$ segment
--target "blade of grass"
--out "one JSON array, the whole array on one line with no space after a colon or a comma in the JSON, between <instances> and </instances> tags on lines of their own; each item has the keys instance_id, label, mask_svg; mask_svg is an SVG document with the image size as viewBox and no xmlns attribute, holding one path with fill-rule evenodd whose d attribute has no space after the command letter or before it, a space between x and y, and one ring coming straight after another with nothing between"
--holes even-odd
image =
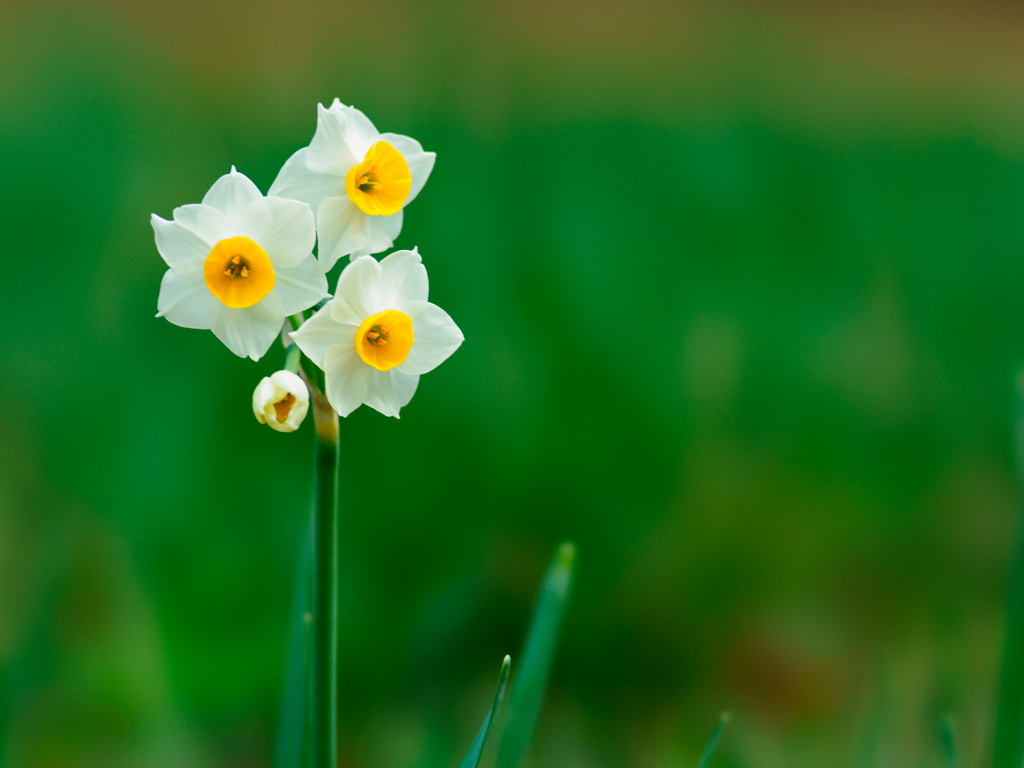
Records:
<instances>
[{"instance_id":1,"label":"blade of grass","mask_svg":"<svg viewBox=\"0 0 1024 768\"><path fill-rule=\"evenodd\" d=\"M496 768L518 768L524 759L533 736L557 642L560 621L564 611L571 583L575 556L575 547L566 541L559 549L545 576L538 599L518 670L510 694L510 716L501 739Z\"/></svg>"},{"instance_id":2,"label":"blade of grass","mask_svg":"<svg viewBox=\"0 0 1024 768\"><path fill-rule=\"evenodd\" d=\"M730 712L723 712L716 726L706 744L699 762L697 768L707 768L717 748L726 727L731 721L732 716Z\"/></svg>"},{"instance_id":3,"label":"blade of grass","mask_svg":"<svg viewBox=\"0 0 1024 768\"><path fill-rule=\"evenodd\" d=\"M947 714L941 720L939 726L939 734L942 744L945 757L949 768L961 768L962 764L959 755L958 742L954 720L951 714Z\"/></svg>"},{"instance_id":4,"label":"blade of grass","mask_svg":"<svg viewBox=\"0 0 1024 768\"><path fill-rule=\"evenodd\" d=\"M1015 426L1015 452L1018 496L1014 554L1011 567L1007 606L1007 616L1004 640L1004 653L1000 679L1000 690L997 710L992 762L993 768L1019 768L1024 762L1024 524L1020 491L1024 478L1024 371L1017 378Z\"/></svg>"},{"instance_id":5,"label":"blade of grass","mask_svg":"<svg viewBox=\"0 0 1024 768\"><path fill-rule=\"evenodd\" d=\"M499 675L499 679L493 703L470 748L460 765L460 768L477 768L492 724L501 706L510 671L510 657L505 655Z\"/></svg>"},{"instance_id":6,"label":"blade of grass","mask_svg":"<svg viewBox=\"0 0 1024 768\"><path fill-rule=\"evenodd\" d=\"M310 757L308 747L309 703L308 684L309 676L311 607L312 591L312 533L308 526L301 543L294 583L289 633L287 643L285 675L274 763L274 768L306 768Z\"/></svg>"}]
</instances>

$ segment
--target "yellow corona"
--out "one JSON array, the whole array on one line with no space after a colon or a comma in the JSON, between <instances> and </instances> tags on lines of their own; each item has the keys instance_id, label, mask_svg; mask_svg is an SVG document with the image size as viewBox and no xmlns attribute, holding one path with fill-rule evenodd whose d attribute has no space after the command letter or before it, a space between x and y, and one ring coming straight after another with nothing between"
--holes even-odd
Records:
<instances>
[{"instance_id":1,"label":"yellow corona","mask_svg":"<svg viewBox=\"0 0 1024 768\"><path fill-rule=\"evenodd\" d=\"M387 310L367 317L358 328L355 339L357 353L364 362L380 371L388 371L404 362L414 342L413 323L408 314L395 310Z\"/></svg>"},{"instance_id":2,"label":"yellow corona","mask_svg":"<svg viewBox=\"0 0 1024 768\"><path fill-rule=\"evenodd\" d=\"M248 237L238 236L221 240L214 245L204 263L204 279L210 293L228 307L238 309L250 307L262 300L275 287L275 272L269 256L259 245Z\"/></svg>"},{"instance_id":3,"label":"yellow corona","mask_svg":"<svg viewBox=\"0 0 1024 768\"><path fill-rule=\"evenodd\" d=\"M346 177L346 191L349 198L360 210L369 215L391 215L401 211L410 193L412 178L408 164L402 154L386 141L381 140L372 145L367 152L363 161L350 169Z\"/></svg>"}]
</instances>

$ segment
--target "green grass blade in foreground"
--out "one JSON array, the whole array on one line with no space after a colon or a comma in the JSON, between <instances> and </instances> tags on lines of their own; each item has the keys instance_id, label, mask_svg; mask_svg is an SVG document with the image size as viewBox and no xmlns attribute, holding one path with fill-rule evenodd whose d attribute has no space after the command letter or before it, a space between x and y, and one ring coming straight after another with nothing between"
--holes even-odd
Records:
<instances>
[{"instance_id":1,"label":"green grass blade in foreground","mask_svg":"<svg viewBox=\"0 0 1024 768\"><path fill-rule=\"evenodd\" d=\"M527 638L510 695L510 716L501 739L496 768L518 768L524 759L533 736L557 642L559 627L566 603L571 582L575 557L575 547L570 543L564 543L559 549L544 579Z\"/></svg>"},{"instance_id":2,"label":"green grass blade in foreground","mask_svg":"<svg viewBox=\"0 0 1024 768\"><path fill-rule=\"evenodd\" d=\"M461 763L459 768L477 768L492 724L501 706L510 670L510 657L506 654L501 667L498 683L493 703L469 750Z\"/></svg>"},{"instance_id":3,"label":"green grass blade in foreground","mask_svg":"<svg viewBox=\"0 0 1024 768\"><path fill-rule=\"evenodd\" d=\"M955 724L953 716L948 714L941 719L939 726L939 734L942 745L944 755L949 768L963 768L959 755L958 742Z\"/></svg>"},{"instance_id":4,"label":"green grass blade in foreground","mask_svg":"<svg viewBox=\"0 0 1024 768\"><path fill-rule=\"evenodd\" d=\"M724 712L720 717L718 722L707 743L706 744L699 762L697 768L707 768L717 748L725 729L731 720L732 716L730 712Z\"/></svg>"},{"instance_id":5,"label":"green grass blade in foreground","mask_svg":"<svg viewBox=\"0 0 1024 768\"><path fill-rule=\"evenodd\" d=\"M309 674L310 626L312 543L311 532L308 527L302 540L296 571L289 628L283 693L274 762L274 768L306 768L310 757L308 747L309 700L308 685Z\"/></svg>"},{"instance_id":6,"label":"green grass blade in foreground","mask_svg":"<svg viewBox=\"0 0 1024 768\"><path fill-rule=\"evenodd\" d=\"M1017 503L1016 538L1008 594L1004 649L993 751L993 768L1019 768L1024 762L1024 520L1022 514L1021 486L1024 482L1024 372L1017 379L1015 426L1015 444L1018 499Z\"/></svg>"}]
</instances>

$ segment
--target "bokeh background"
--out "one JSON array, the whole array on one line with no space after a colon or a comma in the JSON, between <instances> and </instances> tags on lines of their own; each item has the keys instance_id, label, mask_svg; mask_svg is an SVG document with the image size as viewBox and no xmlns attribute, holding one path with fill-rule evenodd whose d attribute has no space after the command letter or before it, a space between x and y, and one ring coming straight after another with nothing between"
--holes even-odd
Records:
<instances>
[{"instance_id":1,"label":"bokeh background","mask_svg":"<svg viewBox=\"0 0 1024 768\"><path fill-rule=\"evenodd\" d=\"M278 348L257 364L233 357L212 335L153 319L162 271L148 217L197 200L233 163L265 190L286 158L312 138L317 101L355 103L383 130L413 135L439 156L431 181L408 211L397 247L419 246L430 272L432 296L465 330L465 346L424 381L399 422L363 408L343 422L341 765L356 768L456 766L488 706L501 656L518 652L544 566L562 539L578 543L578 577L530 765L539 768L692 766L720 711L735 712L717 766L940 766L938 722L953 713L969 765L980 765L991 739L1014 516L1012 429L1014 379L1024 360L1024 12L1003 3L860 3L561 0L247 3L2 0L0 25L0 764L13 768L68 766L268 767L272 759L295 567L308 511L312 428L281 436L255 423L248 402L257 380L282 364Z\"/></svg>"}]
</instances>

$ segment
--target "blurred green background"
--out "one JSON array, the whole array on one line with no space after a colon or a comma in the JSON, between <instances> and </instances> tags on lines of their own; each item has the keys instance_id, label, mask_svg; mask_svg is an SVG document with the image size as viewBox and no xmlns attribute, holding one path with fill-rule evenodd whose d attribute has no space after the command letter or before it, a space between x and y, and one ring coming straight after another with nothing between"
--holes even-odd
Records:
<instances>
[{"instance_id":1,"label":"blurred green background","mask_svg":"<svg viewBox=\"0 0 1024 768\"><path fill-rule=\"evenodd\" d=\"M8 767L269 766L273 750L293 579L309 501L312 429L279 436L252 419L251 389L283 361L278 348L257 364L233 357L212 335L153 319L162 272L148 217L197 200L233 163L265 190L286 158L313 136L316 103L337 98L362 108L381 130L410 134L439 156L428 186L409 209L397 247L419 246L431 276L431 297L462 326L467 343L422 384L399 422L363 408L342 423L341 765L374 768L456 766L487 709L502 654L518 652L544 565L563 538L579 544L578 576L531 761L533 768L692 766L721 709L735 711L717 766L940 766L938 719L954 712L969 764L978 764L991 738L1014 507L1011 438L1014 378L1024 359L1024 72L1022 11L1001 3L817 4L696 0L455 2L168 4L4 0L0 5L0 382L0 764Z\"/></svg>"}]
</instances>

